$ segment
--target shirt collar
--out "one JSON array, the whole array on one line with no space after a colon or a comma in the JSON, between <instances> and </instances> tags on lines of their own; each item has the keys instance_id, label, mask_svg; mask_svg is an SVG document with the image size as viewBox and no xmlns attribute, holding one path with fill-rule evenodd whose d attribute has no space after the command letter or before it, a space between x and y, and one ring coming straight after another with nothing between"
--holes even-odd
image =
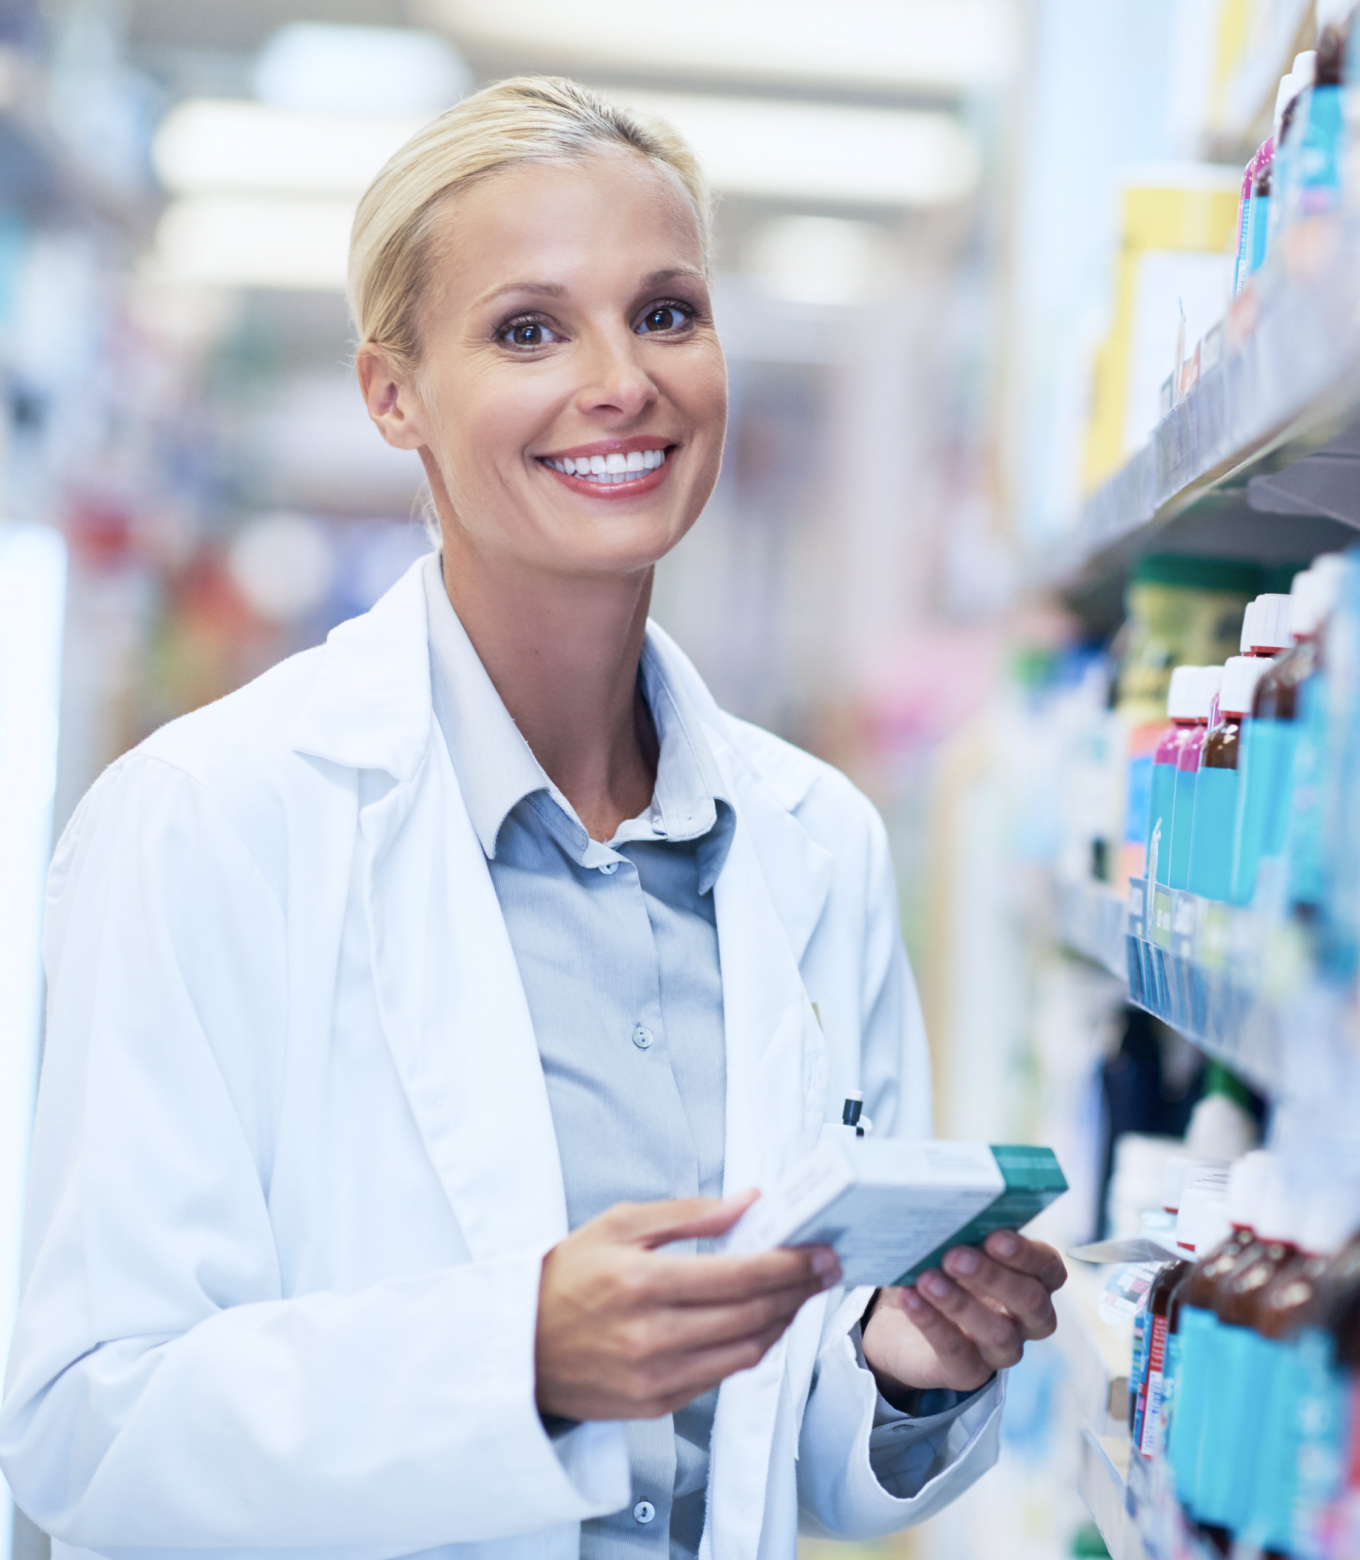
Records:
<instances>
[{"instance_id":1,"label":"shirt collar","mask_svg":"<svg viewBox=\"0 0 1360 1560\"><path fill-rule=\"evenodd\" d=\"M591 841L570 804L538 762L496 690L444 589L440 555L431 553L423 569L428 612L433 706L477 836L488 859L494 859L499 832L508 814L526 797L533 797L540 813L545 792L572 826L567 832L579 858L609 850ZM660 754L653 797L649 811L622 825L612 844L619 845L641 840L699 841L700 892L710 890L726 858L736 820L717 765L684 689L667 677L660 655L644 641L639 676L657 734Z\"/></svg>"}]
</instances>

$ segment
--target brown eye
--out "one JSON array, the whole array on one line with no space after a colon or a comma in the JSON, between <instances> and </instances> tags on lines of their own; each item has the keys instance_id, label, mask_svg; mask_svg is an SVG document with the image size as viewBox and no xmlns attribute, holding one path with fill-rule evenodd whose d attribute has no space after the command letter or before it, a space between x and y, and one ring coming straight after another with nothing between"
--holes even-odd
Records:
<instances>
[{"instance_id":1,"label":"brown eye","mask_svg":"<svg viewBox=\"0 0 1360 1560\"><path fill-rule=\"evenodd\" d=\"M531 319L521 319L507 323L500 331L500 341L513 348L532 349L560 340L555 331L541 320Z\"/></svg>"},{"instance_id":2,"label":"brown eye","mask_svg":"<svg viewBox=\"0 0 1360 1560\"><path fill-rule=\"evenodd\" d=\"M689 314L680 305L666 304L655 307L646 314L637 328L637 333L662 333L678 329L688 322Z\"/></svg>"}]
</instances>

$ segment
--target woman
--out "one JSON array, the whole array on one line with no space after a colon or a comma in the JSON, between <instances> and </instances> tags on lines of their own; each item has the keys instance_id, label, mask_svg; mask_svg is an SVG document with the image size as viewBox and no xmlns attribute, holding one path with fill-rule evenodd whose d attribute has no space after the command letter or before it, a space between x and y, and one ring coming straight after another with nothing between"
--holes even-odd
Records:
<instances>
[{"instance_id":1,"label":"woman","mask_svg":"<svg viewBox=\"0 0 1360 1560\"><path fill-rule=\"evenodd\" d=\"M61 1543L110 1553L287 1551L383 1557L444 1548L505 1556L792 1556L798 1526L862 1538L918 1521L967 1486L995 1457L1004 1368L1051 1328L1062 1264L1050 1249L1002 1235L898 1292L845 1292L829 1249L697 1258L860 1087L880 1131L928 1131L928 1079L919 1013L899 939L885 835L871 808L835 771L720 712L684 657L646 617L654 564L686 534L714 486L725 432L725 371L707 293L707 197L686 147L565 81L512 80L469 99L423 130L379 175L356 216L350 273L360 381L371 417L388 442L422 455L442 544L367 614L233 696L167 727L105 773L70 824L53 866L48 932L49 1037L36 1129L24 1296L0 1428L0 1458L21 1506Z\"/></svg>"}]
</instances>

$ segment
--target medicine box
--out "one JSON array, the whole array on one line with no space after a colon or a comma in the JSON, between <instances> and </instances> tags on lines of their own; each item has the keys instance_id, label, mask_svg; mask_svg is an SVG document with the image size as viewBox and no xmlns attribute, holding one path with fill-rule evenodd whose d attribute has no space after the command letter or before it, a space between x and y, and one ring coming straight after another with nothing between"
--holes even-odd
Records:
<instances>
[{"instance_id":1,"label":"medicine box","mask_svg":"<svg viewBox=\"0 0 1360 1560\"><path fill-rule=\"evenodd\" d=\"M847 1285L908 1285L958 1244L978 1245L997 1229L1020 1229L1068 1188L1054 1153L1049 1148L930 1140L857 1138L851 1128L827 1126L814 1152L767 1190L714 1248L729 1254L752 1254L784 1246L827 1244L836 1249Z\"/></svg>"}]
</instances>

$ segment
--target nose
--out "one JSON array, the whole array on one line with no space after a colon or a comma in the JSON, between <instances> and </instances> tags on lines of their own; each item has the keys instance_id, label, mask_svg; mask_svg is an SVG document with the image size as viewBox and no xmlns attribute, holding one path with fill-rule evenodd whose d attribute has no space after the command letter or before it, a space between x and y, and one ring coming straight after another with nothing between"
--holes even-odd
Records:
<instances>
[{"instance_id":1,"label":"nose","mask_svg":"<svg viewBox=\"0 0 1360 1560\"><path fill-rule=\"evenodd\" d=\"M587 415L613 414L624 420L632 420L642 414L658 397L657 387L641 361L641 338L625 327L592 333L581 361L585 371L576 399L578 410Z\"/></svg>"}]
</instances>

